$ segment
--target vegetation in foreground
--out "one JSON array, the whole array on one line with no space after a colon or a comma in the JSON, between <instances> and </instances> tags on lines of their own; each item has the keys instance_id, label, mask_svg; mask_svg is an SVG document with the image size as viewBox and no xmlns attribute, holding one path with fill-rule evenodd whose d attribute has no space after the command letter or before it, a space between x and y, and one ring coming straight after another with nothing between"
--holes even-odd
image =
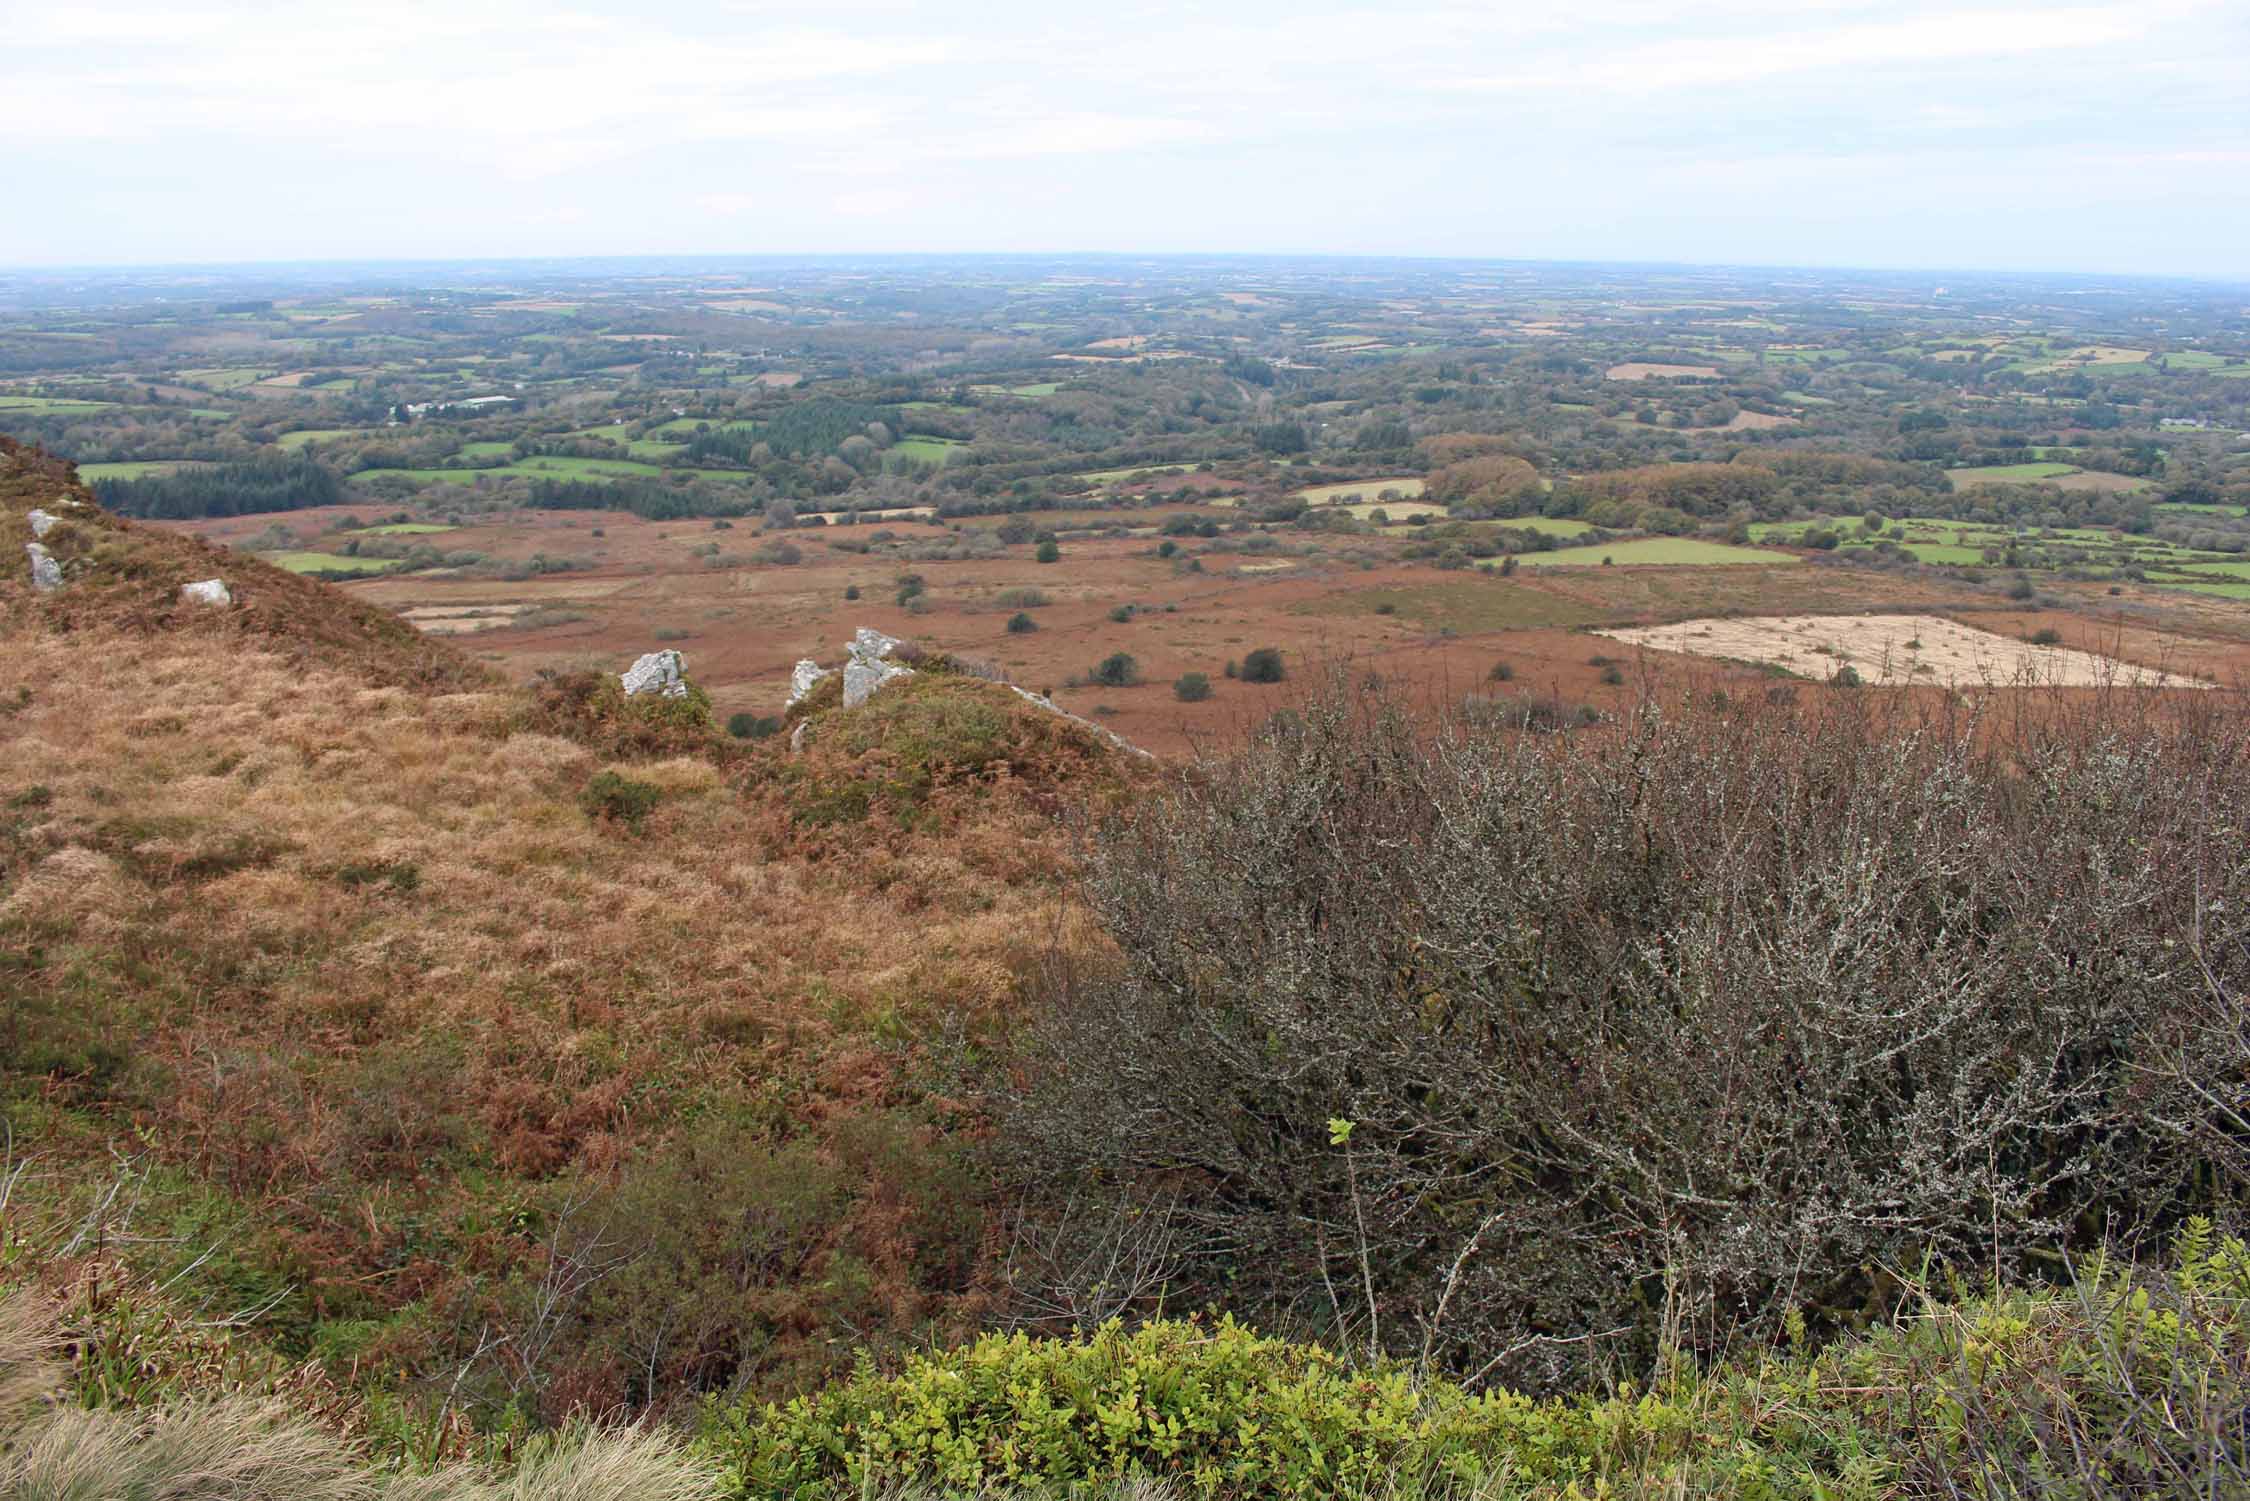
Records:
<instances>
[{"instance_id":1,"label":"vegetation in foreground","mask_svg":"<svg viewBox=\"0 0 2250 1501\"><path fill-rule=\"evenodd\" d=\"M482 1462L416 1466L374 1456L334 1420L257 1389L195 1399L173 1391L130 1407L51 1400L73 1380L83 1389L88 1355L67 1367L50 1313L22 1293L0 1301L0 1493L27 1498L157 1496L259 1501L668 1501L1074 1495L1144 1501L1196 1498L1573 1501L1588 1497L1872 1501L1906 1498L2202 1498L2250 1494L2250 1248L2191 1223L2163 1269L2092 1262L2067 1286L1918 1300L1902 1317L1819 1351L1772 1349L1704 1372L1681 1360L1611 1394L1534 1400L1260 1336L1228 1320L1109 1325L1069 1340L998 1334L912 1360L891 1377L869 1371L783 1406L712 1405L696 1435L572 1426Z\"/></svg>"},{"instance_id":2,"label":"vegetation in foreground","mask_svg":"<svg viewBox=\"0 0 2250 1501\"><path fill-rule=\"evenodd\" d=\"M0 1284L60 1305L74 1342L65 1388L124 1457L223 1392L286 1405L358 1479L539 1456L593 1413L700 1414L699 1440L745 1493L1115 1482L1137 1471L1212 1493L1824 1494L2225 1493L2240 1415L2240 1247L2202 1222L2238 1223L2245 1180L2245 711L2231 696L1943 699L1780 683L1751 700L1652 701L1615 720L1490 712L1419 725L1362 681L1328 683L1225 758L1160 786L1132 785L1095 742L943 659L860 711L818 695L796 713L804 751L723 735L696 702L622 703L596 678L513 691L310 582L235 559L235 611L181 611L177 584L213 572L201 547L92 513L61 547L71 587L51 599L5 585L12 644L0 705L20 752L0 813L6 1134ZM2096 1257L2178 1240L2175 1274L2112 1270ZM10 498L54 499L57 473L12 454Z\"/></svg>"}]
</instances>

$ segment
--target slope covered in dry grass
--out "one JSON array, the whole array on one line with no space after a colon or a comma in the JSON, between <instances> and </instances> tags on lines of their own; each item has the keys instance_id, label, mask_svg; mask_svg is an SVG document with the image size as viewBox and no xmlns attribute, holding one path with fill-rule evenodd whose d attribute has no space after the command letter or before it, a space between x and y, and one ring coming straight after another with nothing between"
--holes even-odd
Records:
<instances>
[{"instance_id":1,"label":"slope covered in dry grass","mask_svg":"<svg viewBox=\"0 0 2250 1501\"><path fill-rule=\"evenodd\" d=\"M620 707L594 684L522 693L331 590L193 542L75 511L63 591L35 598L16 564L1 583L0 701L10 753L0 780L0 1062L17 1184L16 1257L61 1282L84 1270L86 1246L54 1254L98 1197L130 1179L129 1254L185 1306L217 1316L252 1307L277 1348L383 1387L426 1416L660 1403L697 1388L795 1389L847 1363L852 1346L964 1328L982 1303L989 1252L982 1204L955 1151L976 1123L946 1095L952 1059L1008 1021L1035 955L1091 941L1067 886L1062 786L1103 787L1108 753L994 685L929 674L849 733L816 734L804 755L735 746L704 730L669 737L664 753L612 761ZM26 506L73 498L66 475L23 453L0 454L1 527L18 561ZM172 604L179 581L216 575L236 589L235 610L194 612ZM602 788L639 788L627 817Z\"/></svg>"}]
</instances>

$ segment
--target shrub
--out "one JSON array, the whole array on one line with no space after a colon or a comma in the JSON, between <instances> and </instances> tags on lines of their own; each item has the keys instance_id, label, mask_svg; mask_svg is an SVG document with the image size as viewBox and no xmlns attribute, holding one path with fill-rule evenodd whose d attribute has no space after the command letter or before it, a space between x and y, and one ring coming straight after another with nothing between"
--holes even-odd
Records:
<instances>
[{"instance_id":1,"label":"shrub","mask_svg":"<svg viewBox=\"0 0 2250 1501\"><path fill-rule=\"evenodd\" d=\"M1092 682L1111 687L1131 686L1141 681L1140 669L1136 658L1125 652L1117 652L1106 658L1093 669L1091 676Z\"/></svg>"},{"instance_id":2,"label":"shrub","mask_svg":"<svg viewBox=\"0 0 2250 1501\"><path fill-rule=\"evenodd\" d=\"M1422 1392L1404 1371L1361 1372L1323 1349L1266 1338L1225 1319L1214 1326L1164 1321L1128 1331L1113 1322L1076 1341L990 1333L968 1347L914 1358L895 1379L869 1374L760 1414L737 1408L723 1413L708 1437L734 1466L746 1495L794 1497L881 1493L916 1484L963 1496L1004 1487L1069 1487L1153 1475L1176 1477L1197 1494L1294 1498L1358 1497L1381 1491L1401 1457L1465 1456L1512 1423L1523 1404L1508 1398L1469 1399L1454 1387Z\"/></svg>"},{"instance_id":3,"label":"shrub","mask_svg":"<svg viewBox=\"0 0 2250 1501\"><path fill-rule=\"evenodd\" d=\"M1212 687L1208 677L1205 673L1192 671L1184 674L1174 682L1175 697L1182 702L1199 702L1207 700L1212 696Z\"/></svg>"},{"instance_id":4,"label":"shrub","mask_svg":"<svg viewBox=\"0 0 2250 1501\"><path fill-rule=\"evenodd\" d=\"M1000 608L1025 610L1047 606L1052 602L1046 592L1034 587L1012 587L998 591L994 598L995 604Z\"/></svg>"},{"instance_id":5,"label":"shrub","mask_svg":"<svg viewBox=\"0 0 2250 1501\"><path fill-rule=\"evenodd\" d=\"M783 720L778 716L761 716L749 711L743 711L730 716L726 723L726 729L729 735L739 739L761 739L770 737L780 730Z\"/></svg>"},{"instance_id":6,"label":"shrub","mask_svg":"<svg viewBox=\"0 0 2250 1501\"><path fill-rule=\"evenodd\" d=\"M2008 598L2021 601L2035 599L2037 592L2036 587L2028 576L2020 575L2009 584L2007 591Z\"/></svg>"},{"instance_id":7,"label":"shrub","mask_svg":"<svg viewBox=\"0 0 2250 1501\"><path fill-rule=\"evenodd\" d=\"M1511 663L1503 660L1494 663L1488 674L1488 680L1496 682L1505 682L1512 681L1515 675L1515 671Z\"/></svg>"},{"instance_id":8,"label":"shrub","mask_svg":"<svg viewBox=\"0 0 2250 1501\"><path fill-rule=\"evenodd\" d=\"M719 744L708 694L692 681L685 696L667 697L651 694L627 697L614 674L588 672L542 673L533 683L533 703L526 727L573 739L611 757L670 755L710 750Z\"/></svg>"},{"instance_id":9,"label":"shrub","mask_svg":"<svg viewBox=\"0 0 2250 1501\"><path fill-rule=\"evenodd\" d=\"M846 586L843 598L848 601L858 601L861 597L861 589L856 584Z\"/></svg>"},{"instance_id":10,"label":"shrub","mask_svg":"<svg viewBox=\"0 0 2250 1501\"><path fill-rule=\"evenodd\" d=\"M1051 539L1039 543L1034 554L1036 561L1043 564L1051 564L1060 560L1061 554L1058 544Z\"/></svg>"},{"instance_id":11,"label":"shrub","mask_svg":"<svg viewBox=\"0 0 2250 1501\"><path fill-rule=\"evenodd\" d=\"M2027 705L2006 727L1949 702L1813 694L1799 704L1647 705L1610 734L1548 738L1497 714L1425 734L1405 706L1351 684L1096 831L1084 878L1116 965L1054 977L1029 1068L1003 1091L998 1152L1017 1183L1073 1186L1080 1214L1166 1202L1174 1307L1211 1299L1278 1328L1348 1328L1352 1341L1443 1363L1542 1388L1650 1365L1665 1342L1705 1355L1776 1334L1793 1304L1821 1335L1893 1306L1899 1266L2012 1272L2041 1254L2159 1225L2250 1186L2250 1124L2198 1102L2240 1100L2250 1066L2238 998L2250 980L2250 863L2211 830L2250 827L2250 711L2207 694L2156 707L2117 690Z\"/></svg>"},{"instance_id":12,"label":"shrub","mask_svg":"<svg viewBox=\"0 0 2250 1501\"><path fill-rule=\"evenodd\" d=\"M1132 604L1120 604L1110 609L1108 617L1113 623L1128 623L1135 618L1136 610Z\"/></svg>"},{"instance_id":13,"label":"shrub","mask_svg":"<svg viewBox=\"0 0 2250 1501\"><path fill-rule=\"evenodd\" d=\"M1009 633L1020 634L1035 632L1039 627L1032 616L1024 612L1018 612L1009 618L1005 626Z\"/></svg>"},{"instance_id":14,"label":"shrub","mask_svg":"<svg viewBox=\"0 0 2250 1501\"><path fill-rule=\"evenodd\" d=\"M1622 685L1626 680L1622 667L1614 663L1610 663L1602 668L1599 674L1599 680L1602 684L1612 686Z\"/></svg>"},{"instance_id":15,"label":"shrub","mask_svg":"<svg viewBox=\"0 0 2250 1501\"><path fill-rule=\"evenodd\" d=\"M2055 646L2062 644L2063 638L2059 630L2051 627L2042 627L2031 634L2028 639L2031 644L2045 646Z\"/></svg>"},{"instance_id":16,"label":"shrub","mask_svg":"<svg viewBox=\"0 0 2250 1501\"><path fill-rule=\"evenodd\" d=\"M652 784L627 777L615 771L603 771L591 778L579 796L580 807L591 817L606 821L621 822L636 830L661 799L661 789Z\"/></svg>"},{"instance_id":17,"label":"shrub","mask_svg":"<svg viewBox=\"0 0 2250 1501\"><path fill-rule=\"evenodd\" d=\"M704 1433L746 1495L808 1498L911 1494L1185 1495L1391 1501L1452 1496L1858 1498L1939 1496L2104 1498L2241 1496L2250 1482L2242 1416L2250 1404L2250 1247L2191 1225L2169 1269L2090 1264L2063 1290L2006 1291L1941 1304L1920 1288L1917 1313L1820 1353L1770 1353L1707 1374L1674 1368L1651 1391L1543 1402L1349 1363L1323 1349L1260 1337L1235 1324L1153 1323L1127 1334L1114 1322L1067 1341L991 1335L968 1348L920 1358L888 1381L869 1374L783 1408L715 1410Z\"/></svg>"},{"instance_id":18,"label":"shrub","mask_svg":"<svg viewBox=\"0 0 2250 1501\"><path fill-rule=\"evenodd\" d=\"M765 543L753 550L749 557L756 563L785 566L797 564L803 560L803 552L796 544L786 541L776 540Z\"/></svg>"},{"instance_id":19,"label":"shrub","mask_svg":"<svg viewBox=\"0 0 2250 1501\"><path fill-rule=\"evenodd\" d=\"M1254 650L1247 654L1241 665L1241 679L1246 682L1268 684L1283 681L1285 674L1282 653L1278 648L1267 647Z\"/></svg>"}]
</instances>

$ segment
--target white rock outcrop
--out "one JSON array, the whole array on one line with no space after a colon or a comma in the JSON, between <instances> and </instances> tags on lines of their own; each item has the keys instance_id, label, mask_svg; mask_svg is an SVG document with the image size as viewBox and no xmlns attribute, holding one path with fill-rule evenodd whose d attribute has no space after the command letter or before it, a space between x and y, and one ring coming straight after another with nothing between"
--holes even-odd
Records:
<instances>
[{"instance_id":1,"label":"white rock outcrop","mask_svg":"<svg viewBox=\"0 0 2250 1501\"><path fill-rule=\"evenodd\" d=\"M802 659L792 669L790 690L784 708L794 707L808 696L820 681L834 674L811 659Z\"/></svg>"},{"instance_id":2,"label":"white rock outcrop","mask_svg":"<svg viewBox=\"0 0 2250 1501\"><path fill-rule=\"evenodd\" d=\"M232 594L222 579L213 578L206 580L186 583L181 586L180 597L183 603L225 607L232 604Z\"/></svg>"},{"instance_id":3,"label":"white rock outcrop","mask_svg":"<svg viewBox=\"0 0 2250 1501\"><path fill-rule=\"evenodd\" d=\"M622 691L629 697L649 693L668 698L685 698L689 691L686 679L684 658L678 650L665 649L642 655L621 677Z\"/></svg>"},{"instance_id":4,"label":"white rock outcrop","mask_svg":"<svg viewBox=\"0 0 2250 1501\"><path fill-rule=\"evenodd\" d=\"M843 671L843 707L855 708L865 703L874 693L894 680L914 674L912 670L887 659L903 643L869 627L860 627L847 647L848 658Z\"/></svg>"},{"instance_id":5,"label":"white rock outcrop","mask_svg":"<svg viewBox=\"0 0 2250 1501\"><path fill-rule=\"evenodd\" d=\"M51 591L62 587L63 579L60 565L47 548L36 542L25 545L29 560L32 587L40 591Z\"/></svg>"},{"instance_id":6,"label":"white rock outcrop","mask_svg":"<svg viewBox=\"0 0 2250 1501\"><path fill-rule=\"evenodd\" d=\"M27 513L27 520L35 538L43 539L52 527L58 524L62 519L42 509L35 508Z\"/></svg>"}]
</instances>

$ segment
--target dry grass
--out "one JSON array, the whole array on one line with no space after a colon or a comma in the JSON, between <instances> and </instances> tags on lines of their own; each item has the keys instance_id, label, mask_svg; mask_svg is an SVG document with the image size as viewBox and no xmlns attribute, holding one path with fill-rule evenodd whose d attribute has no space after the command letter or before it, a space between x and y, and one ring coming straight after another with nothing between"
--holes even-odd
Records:
<instances>
[{"instance_id":1,"label":"dry grass","mask_svg":"<svg viewBox=\"0 0 2250 1501\"><path fill-rule=\"evenodd\" d=\"M532 699L469 670L420 688L391 666L460 659L385 616L411 649L348 639L373 613L312 582L285 600L305 636L142 608L172 586L158 576L111 610L75 580L61 603L4 597L15 626L0 677L13 753L0 784L0 1057L19 1146L105 1172L111 1141L131 1142L259 1228L235 1253L289 1295L273 1317L303 1338L329 1318L390 1321L382 1355L405 1386L442 1369L548 1265L547 1210L575 1184L598 1185L699 1121L718 1119L771 1143L795 1142L855 1186L802 1262L759 1273L811 1301L769 1318L771 1339L740 1373L813 1371L849 1358L817 1310L841 1270L868 1340L944 1326L979 1299L977 1276L949 1267L935 1287L894 1201L969 1121L933 1092L930 1053L1007 1025L1039 952L1094 940L1070 887L1058 787L968 768L917 787L911 816L807 821L795 797L808 781L897 772L880 758L854 770L835 752L729 747L615 763L542 725ZM656 808L633 828L588 816L580 794L607 769L656 789ZM897 1117L909 1158L835 1146L862 1119ZM595 1366L555 1401L601 1409L625 1398L621 1372ZM133 547L194 549L186 540L130 528ZM519 1395L545 1380L523 1358L507 1378ZM266 587L259 565L234 559L229 572Z\"/></svg>"},{"instance_id":2,"label":"dry grass","mask_svg":"<svg viewBox=\"0 0 2250 1501\"><path fill-rule=\"evenodd\" d=\"M377 1465L334 1432L308 1422L279 1402L243 1396L170 1401L133 1411L52 1405L40 1398L60 1380L52 1314L28 1294L0 1297L0 1493L20 1501L367 1501L703 1501L721 1493L717 1468L658 1431L639 1429L577 1429L536 1439L515 1462L498 1470L459 1464L406 1475Z\"/></svg>"}]
</instances>

